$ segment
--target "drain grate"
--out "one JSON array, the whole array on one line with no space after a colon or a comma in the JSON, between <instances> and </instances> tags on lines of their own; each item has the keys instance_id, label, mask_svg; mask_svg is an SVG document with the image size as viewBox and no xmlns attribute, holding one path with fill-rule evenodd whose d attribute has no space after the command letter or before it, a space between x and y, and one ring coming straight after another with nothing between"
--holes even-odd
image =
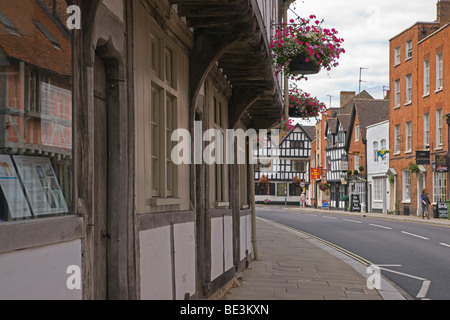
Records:
<instances>
[{"instance_id":1,"label":"drain grate","mask_svg":"<svg viewBox=\"0 0 450 320\"><path fill-rule=\"evenodd\" d=\"M344 291L347 293L358 294L366 294L365 290L361 288L351 287L344 287Z\"/></svg>"}]
</instances>

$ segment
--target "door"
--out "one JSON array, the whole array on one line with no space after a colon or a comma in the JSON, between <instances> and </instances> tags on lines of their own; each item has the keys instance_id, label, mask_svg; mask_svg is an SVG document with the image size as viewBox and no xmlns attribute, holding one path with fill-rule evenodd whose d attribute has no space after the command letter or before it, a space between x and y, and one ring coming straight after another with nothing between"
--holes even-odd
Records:
<instances>
[{"instance_id":1,"label":"door","mask_svg":"<svg viewBox=\"0 0 450 320\"><path fill-rule=\"evenodd\" d=\"M106 85L106 78L105 65L101 58L96 55L95 61L94 82L94 180L94 219L95 223L94 240L94 297L97 300L101 300L108 299L108 269L107 262L109 233L108 226L108 201L107 197L108 175L108 141L107 118Z\"/></svg>"}]
</instances>

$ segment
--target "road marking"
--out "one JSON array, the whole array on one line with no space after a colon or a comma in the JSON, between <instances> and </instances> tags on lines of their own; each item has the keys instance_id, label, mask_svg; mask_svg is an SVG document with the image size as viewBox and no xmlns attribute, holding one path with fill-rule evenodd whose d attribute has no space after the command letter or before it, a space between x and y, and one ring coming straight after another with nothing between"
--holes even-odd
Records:
<instances>
[{"instance_id":1,"label":"road marking","mask_svg":"<svg viewBox=\"0 0 450 320\"><path fill-rule=\"evenodd\" d=\"M348 219L342 219L345 221L357 223L363 223L361 221L357 221Z\"/></svg>"},{"instance_id":2,"label":"road marking","mask_svg":"<svg viewBox=\"0 0 450 320\"><path fill-rule=\"evenodd\" d=\"M401 232L404 234L405 234L419 238L426 240L428 240L430 239L419 235L414 234L403 231Z\"/></svg>"},{"instance_id":3,"label":"road marking","mask_svg":"<svg viewBox=\"0 0 450 320\"><path fill-rule=\"evenodd\" d=\"M432 281L426 280L424 280L421 288L417 296L417 298L425 298L430 286L431 282Z\"/></svg>"},{"instance_id":4,"label":"road marking","mask_svg":"<svg viewBox=\"0 0 450 320\"><path fill-rule=\"evenodd\" d=\"M304 215L311 216L317 217L317 215L313 214L306 214Z\"/></svg>"},{"instance_id":5,"label":"road marking","mask_svg":"<svg viewBox=\"0 0 450 320\"><path fill-rule=\"evenodd\" d=\"M438 243L443 246L450 247L450 245L445 243Z\"/></svg>"},{"instance_id":6,"label":"road marking","mask_svg":"<svg viewBox=\"0 0 450 320\"><path fill-rule=\"evenodd\" d=\"M374 224L370 224L370 225L375 227L387 229L392 230L392 228L384 226Z\"/></svg>"},{"instance_id":7,"label":"road marking","mask_svg":"<svg viewBox=\"0 0 450 320\"><path fill-rule=\"evenodd\" d=\"M338 219L334 217L324 216L322 217L324 218L336 220Z\"/></svg>"}]
</instances>

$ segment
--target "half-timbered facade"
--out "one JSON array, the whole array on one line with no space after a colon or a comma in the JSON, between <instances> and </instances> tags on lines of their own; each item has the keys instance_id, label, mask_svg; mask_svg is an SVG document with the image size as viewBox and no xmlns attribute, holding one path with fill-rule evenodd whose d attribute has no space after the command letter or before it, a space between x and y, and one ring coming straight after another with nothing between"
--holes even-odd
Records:
<instances>
[{"instance_id":1,"label":"half-timbered facade","mask_svg":"<svg viewBox=\"0 0 450 320\"><path fill-rule=\"evenodd\" d=\"M326 159L326 163L327 167L326 171L327 177L327 183L329 184L330 192L330 208L342 209L346 209L346 201L343 196L347 194L346 174L348 161L345 145L349 119L349 115L338 115L337 118L332 119L328 119L325 128L327 134Z\"/></svg>"},{"instance_id":2,"label":"half-timbered facade","mask_svg":"<svg viewBox=\"0 0 450 320\"><path fill-rule=\"evenodd\" d=\"M70 72L40 67L40 78L33 78L36 64L12 61L6 72L8 79L0 79L0 103L6 101L2 83L16 80L19 93L24 83L40 82L41 113L27 113L20 100L8 99L8 106L2 105L1 125L4 115L10 119L2 128L0 140L21 155L43 155L68 164L74 179L67 190L67 199L73 199L67 212L45 217L20 217L12 221L2 213L0 224L0 298L59 299L184 299L207 298L230 286L236 271L242 270L253 254L252 219L249 194L253 179L248 163L206 163L201 157L212 141L209 129L223 133L227 130L267 129L280 120L283 112L281 77L275 76L270 56L270 39L276 31L270 27L281 23L290 1L260 0L215 1L147 0L19 0L0 4L0 11L13 8L24 11L0 17L0 66L10 54L3 46L11 46L47 63L55 63L65 54L69 59L63 64ZM81 15L80 27L66 33L67 5L77 6ZM174 157L172 153L176 144L192 142ZM52 176L49 170L36 178L49 178L41 184L52 185ZM45 50L31 50L25 40L35 44L42 43ZM231 149L236 154L244 149L236 143ZM75 282L70 289L66 281L72 275ZM31 141L42 142L37 149ZM225 143L230 144L232 139L226 136ZM57 124L45 125L50 119ZM9 84L8 95L14 94Z\"/></svg>"},{"instance_id":3,"label":"half-timbered facade","mask_svg":"<svg viewBox=\"0 0 450 320\"><path fill-rule=\"evenodd\" d=\"M255 156L259 157L259 161L255 168L255 201L259 203L264 203L267 199L271 203L281 203L298 204L301 193L304 192L308 194L308 206L311 198L309 194L310 180L310 166L311 144L315 136L315 127L297 125L279 140L279 144L275 146L273 139L268 138L266 143L261 143L259 148L255 150ZM265 175L269 182L268 184L260 183L260 179Z\"/></svg>"}]
</instances>

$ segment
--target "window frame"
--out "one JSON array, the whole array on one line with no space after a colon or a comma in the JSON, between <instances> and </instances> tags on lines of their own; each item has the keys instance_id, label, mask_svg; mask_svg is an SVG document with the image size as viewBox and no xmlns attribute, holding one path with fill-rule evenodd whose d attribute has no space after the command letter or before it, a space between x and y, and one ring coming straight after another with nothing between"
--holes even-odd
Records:
<instances>
[{"instance_id":1,"label":"window frame","mask_svg":"<svg viewBox=\"0 0 450 320\"><path fill-rule=\"evenodd\" d=\"M423 73L424 71L423 88L423 95L424 97L429 95L430 91L430 61L431 60L428 59L424 60L424 66Z\"/></svg>"},{"instance_id":2,"label":"window frame","mask_svg":"<svg viewBox=\"0 0 450 320\"><path fill-rule=\"evenodd\" d=\"M436 54L436 91L441 91L443 88L443 52L440 52Z\"/></svg>"}]
</instances>

